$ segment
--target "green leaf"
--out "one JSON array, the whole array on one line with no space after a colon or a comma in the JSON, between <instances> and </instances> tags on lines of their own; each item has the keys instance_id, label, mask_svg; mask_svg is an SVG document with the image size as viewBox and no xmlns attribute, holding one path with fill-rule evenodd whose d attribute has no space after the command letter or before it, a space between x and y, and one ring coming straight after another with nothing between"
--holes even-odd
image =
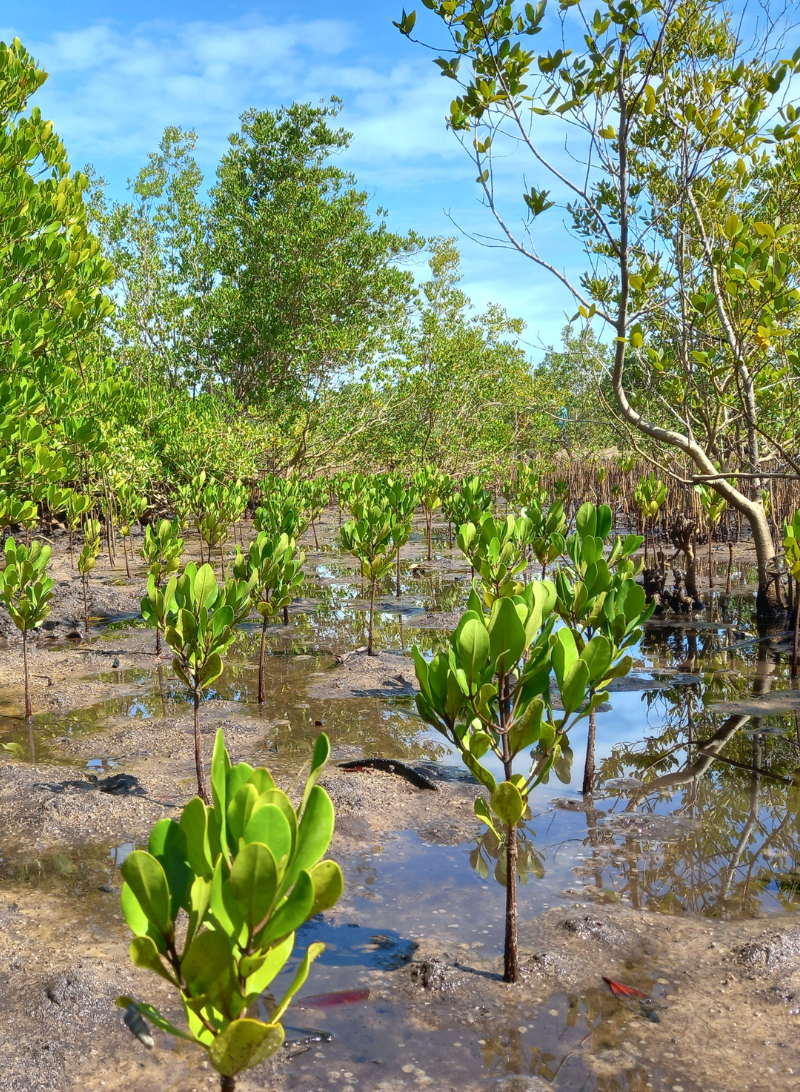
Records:
<instances>
[{"instance_id":1,"label":"green leaf","mask_svg":"<svg viewBox=\"0 0 800 1092\"><path fill-rule=\"evenodd\" d=\"M515 827L525 812L525 803L517 786L512 781L504 781L497 786L491 797L491 806L493 811L507 827Z\"/></svg>"},{"instance_id":2,"label":"green leaf","mask_svg":"<svg viewBox=\"0 0 800 1092\"><path fill-rule=\"evenodd\" d=\"M172 934L172 919L170 913L170 894L167 880L163 867L157 859L146 851L136 850L126 856L120 868L121 873L152 927L166 939Z\"/></svg>"},{"instance_id":3,"label":"green leaf","mask_svg":"<svg viewBox=\"0 0 800 1092\"><path fill-rule=\"evenodd\" d=\"M496 672L508 673L516 664L520 658L525 647L525 631L512 599L504 597L495 601L489 623L490 658Z\"/></svg>"},{"instance_id":4,"label":"green leaf","mask_svg":"<svg viewBox=\"0 0 800 1092\"><path fill-rule=\"evenodd\" d=\"M295 937L293 933L283 941L269 949L266 955L257 954L246 958L241 961L242 972L246 975L247 1000L249 1004L261 995L281 971L293 952Z\"/></svg>"},{"instance_id":5,"label":"green leaf","mask_svg":"<svg viewBox=\"0 0 800 1092\"><path fill-rule=\"evenodd\" d=\"M129 955L132 963L139 968L150 970L168 981L175 986L179 985L173 975L169 972L160 959L158 950L151 936L135 936L131 942L129 949Z\"/></svg>"},{"instance_id":6,"label":"green leaf","mask_svg":"<svg viewBox=\"0 0 800 1092\"><path fill-rule=\"evenodd\" d=\"M209 839L207 807L201 797L194 797L185 805L180 820L180 826L184 836L188 861L195 874L210 879L213 872L213 864Z\"/></svg>"},{"instance_id":7,"label":"green leaf","mask_svg":"<svg viewBox=\"0 0 800 1092\"><path fill-rule=\"evenodd\" d=\"M314 884L308 871L301 871L293 889L285 900L272 915L264 929L256 939L257 946L262 947L293 932L310 917L314 906L315 894Z\"/></svg>"},{"instance_id":8,"label":"green leaf","mask_svg":"<svg viewBox=\"0 0 800 1092\"><path fill-rule=\"evenodd\" d=\"M310 945L303 960L298 968L293 981L284 997L276 1010L272 1015L272 1019L276 1022L281 1019L292 999L305 982L311 964L325 949L325 944L317 942Z\"/></svg>"},{"instance_id":9,"label":"green leaf","mask_svg":"<svg viewBox=\"0 0 800 1092\"><path fill-rule=\"evenodd\" d=\"M230 891L241 911L250 936L254 935L263 925L274 899L278 885L277 869L274 856L269 848L261 843L255 842L244 846L236 857L229 878Z\"/></svg>"},{"instance_id":10,"label":"green leaf","mask_svg":"<svg viewBox=\"0 0 800 1092\"><path fill-rule=\"evenodd\" d=\"M321 775L330 755L330 742L328 736L324 733L320 733L316 741L311 766L311 770L307 780L299 812L302 816L312 789Z\"/></svg>"},{"instance_id":11,"label":"green leaf","mask_svg":"<svg viewBox=\"0 0 800 1092\"><path fill-rule=\"evenodd\" d=\"M116 999L116 1004L123 1009L127 1009L132 1006L153 1025L166 1033L181 1039L203 1046L201 1041L170 1023L159 1011L149 1004L138 1002L128 996L121 996Z\"/></svg>"},{"instance_id":12,"label":"green leaf","mask_svg":"<svg viewBox=\"0 0 800 1092\"><path fill-rule=\"evenodd\" d=\"M223 1009L227 1008L226 999L234 983L235 973L231 944L227 936L221 931L208 929L196 935L181 962L181 970L194 1006L199 1008L202 1004L211 1005Z\"/></svg>"},{"instance_id":13,"label":"green leaf","mask_svg":"<svg viewBox=\"0 0 800 1092\"><path fill-rule=\"evenodd\" d=\"M170 917L174 922L180 907L186 907L189 890L193 877L187 858L185 839L180 825L173 819L165 818L156 823L151 833L148 846L149 851L161 864L166 875L171 897Z\"/></svg>"},{"instance_id":14,"label":"green leaf","mask_svg":"<svg viewBox=\"0 0 800 1092\"><path fill-rule=\"evenodd\" d=\"M344 892L344 883L342 871L337 862L330 860L323 860L318 863L308 870L314 887L314 902L308 918L314 917L319 913L332 908Z\"/></svg>"},{"instance_id":15,"label":"green leaf","mask_svg":"<svg viewBox=\"0 0 800 1092\"><path fill-rule=\"evenodd\" d=\"M219 1034L215 1037L208 1049L209 1060L216 1071L225 1076L235 1076L244 1070L254 1067L274 1055L283 1046L284 1030L280 1023L266 1024L252 1018L242 1018L233 1021Z\"/></svg>"},{"instance_id":16,"label":"green leaf","mask_svg":"<svg viewBox=\"0 0 800 1092\"><path fill-rule=\"evenodd\" d=\"M456 634L456 646L460 665L465 673L470 693L474 693L476 685L486 667L490 644L489 635L483 622L474 618L469 618Z\"/></svg>"},{"instance_id":17,"label":"green leaf","mask_svg":"<svg viewBox=\"0 0 800 1092\"><path fill-rule=\"evenodd\" d=\"M204 564L197 572L194 583L194 596L198 609L211 607L217 597L219 590L214 572L209 564Z\"/></svg>"},{"instance_id":18,"label":"green leaf","mask_svg":"<svg viewBox=\"0 0 800 1092\"><path fill-rule=\"evenodd\" d=\"M244 838L246 843L257 842L264 844L271 850L280 874L292 851L293 838L289 824L282 810L273 804L259 804L253 809L244 831Z\"/></svg>"},{"instance_id":19,"label":"green leaf","mask_svg":"<svg viewBox=\"0 0 800 1092\"><path fill-rule=\"evenodd\" d=\"M330 798L323 788L317 785L311 791L298 831L295 854L281 886L281 891L285 892L295 881L301 870L308 870L322 858L330 843L334 827L334 810Z\"/></svg>"}]
</instances>

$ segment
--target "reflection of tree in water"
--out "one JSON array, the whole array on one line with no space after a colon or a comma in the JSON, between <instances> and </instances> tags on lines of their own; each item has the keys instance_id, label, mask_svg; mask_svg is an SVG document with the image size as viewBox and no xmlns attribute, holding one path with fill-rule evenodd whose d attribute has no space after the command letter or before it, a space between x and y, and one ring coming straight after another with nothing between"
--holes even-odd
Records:
<instances>
[{"instance_id":1,"label":"reflection of tree in water","mask_svg":"<svg viewBox=\"0 0 800 1092\"><path fill-rule=\"evenodd\" d=\"M507 877L506 868L505 843L500 830L500 838L492 829L488 829L476 839L475 848L471 850L469 857L471 865L484 881L493 873L495 880L505 888ZM520 884L526 884L529 878L542 879L545 874L544 858L536 849L533 842L537 833L525 823L518 827L518 850L517 873Z\"/></svg>"},{"instance_id":2,"label":"reflection of tree in water","mask_svg":"<svg viewBox=\"0 0 800 1092\"><path fill-rule=\"evenodd\" d=\"M800 857L796 793L790 793L793 772L800 764L795 714L753 718L744 712L722 717L710 702L768 693L778 665L775 657L763 644L752 678L715 674L704 677L700 686L682 686L643 695L649 707L664 704L664 726L637 745L619 745L599 771L598 786L624 775L644 783L620 796L610 818L591 810L587 812L588 842L594 850L585 870L614 898L626 898L636 906L703 912L716 915L753 914L764 908L766 888L771 888L771 897L787 909L800 904L800 875L795 866Z\"/></svg>"}]
</instances>

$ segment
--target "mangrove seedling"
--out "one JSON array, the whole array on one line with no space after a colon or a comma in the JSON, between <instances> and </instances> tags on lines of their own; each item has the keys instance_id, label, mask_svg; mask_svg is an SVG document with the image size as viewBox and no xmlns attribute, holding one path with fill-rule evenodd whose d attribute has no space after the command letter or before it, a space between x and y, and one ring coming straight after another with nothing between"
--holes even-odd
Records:
<instances>
[{"instance_id":1,"label":"mangrove seedling","mask_svg":"<svg viewBox=\"0 0 800 1092\"><path fill-rule=\"evenodd\" d=\"M19 497L12 493L0 492L0 538L8 527L13 525L29 528L35 524L38 518L38 506L31 501Z\"/></svg>"},{"instance_id":2,"label":"mangrove seedling","mask_svg":"<svg viewBox=\"0 0 800 1092\"><path fill-rule=\"evenodd\" d=\"M438 653L429 664L415 645L413 654L420 690L415 702L422 718L442 734L457 749L470 772L489 793L489 802L482 796L475 801L475 814L490 827L505 846L506 896L504 982L518 981L516 889L517 879L517 827L527 813L529 795L563 756L569 730L603 699L602 688L618 672L611 664L609 642L599 634L580 651L572 630L565 626L554 633L556 589L550 581L533 581L519 593L495 597L488 617L474 589L467 608L451 638L449 650ZM492 772L480 760L490 752L501 766L503 778L499 785ZM562 711L555 713L551 696L551 670L561 698ZM525 772L515 771L515 759L525 753Z\"/></svg>"},{"instance_id":3,"label":"mangrove seedling","mask_svg":"<svg viewBox=\"0 0 800 1092\"><path fill-rule=\"evenodd\" d=\"M295 809L287 795L277 788L267 769L231 763L219 729L211 767L213 804L195 796L184 808L179 820L161 819L152 830L147 850L133 850L122 863L122 912L134 936L130 946L131 963L166 980L179 994L187 1027L175 1027L156 1007L124 995L116 1000L133 1035L152 1048L147 1020L159 1030L205 1049L211 1067L219 1074L221 1092L235 1092L237 1075L274 1055L285 1041L282 1020L290 1002L305 982L311 965L326 945L311 943L281 1001L267 1000L269 1018L266 1022L251 1014L294 953L296 931L313 916L334 906L343 893L343 877L337 862L324 860L334 828L334 809L328 794L317 783L331 749L326 735L318 737L301 804ZM185 931L175 925L181 910L187 914Z\"/></svg>"},{"instance_id":4,"label":"mangrove seedling","mask_svg":"<svg viewBox=\"0 0 800 1092\"><path fill-rule=\"evenodd\" d=\"M135 486L122 483L116 490L116 498L119 522L118 527L119 533L122 539L126 570L126 575L130 578L131 574L127 544L127 538L131 536L133 524L141 518L147 508L148 502L147 496L138 492Z\"/></svg>"},{"instance_id":5,"label":"mangrove seedling","mask_svg":"<svg viewBox=\"0 0 800 1092\"><path fill-rule=\"evenodd\" d=\"M431 465L427 465L415 474L413 480L420 497L421 503L425 514L427 537L427 560L432 561L432 526L434 512L441 507L444 499L451 489L451 482L448 476Z\"/></svg>"},{"instance_id":6,"label":"mangrove seedling","mask_svg":"<svg viewBox=\"0 0 800 1092\"><path fill-rule=\"evenodd\" d=\"M49 615L54 582L46 573L51 554L51 547L34 540L29 547L16 543L12 536L5 540L5 567L0 573L0 598L9 615L22 636L25 716L29 720L32 715L28 663L28 636L31 631L40 627Z\"/></svg>"},{"instance_id":7,"label":"mangrove seedling","mask_svg":"<svg viewBox=\"0 0 800 1092\"><path fill-rule=\"evenodd\" d=\"M78 570L81 577L84 608L85 634L88 638L89 628L88 589L88 574L94 567L100 551L101 537L101 526L99 520L91 518L83 523L83 533L84 543L78 559Z\"/></svg>"},{"instance_id":8,"label":"mangrove seedling","mask_svg":"<svg viewBox=\"0 0 800 1092\"><path fill-rule=\"evenodd\" d=\"M368 655L374 655L374 606L377 583L390 570L396 550L392 516L388 505L375 504L366 510L361 518L348 521L342 528L340 534L344 548L358 558L361 564L361 575L370 582L369 617L368 626Z\"/></svg>"},{"instance_id":9,"label":"mangrove seedling","mask_svg":"<svg viewBox=\"0 0 800 1092\"><path fill-rule=\"evenodd\" d=\"M162 629L166 642L175 654L172 665L176 675L189 689L193 697L195 758L198 792L206 804L210 802L206 784L199 717L202 692L220 676L223 670L222 655L234 640L234 627L246 618L250 611L254 578L248 581L230 579L220 588L210 565L205 564L199 568L189 561L180 577L172 576L163 590L156 589L151 576L148 588L148 595L142 602L142 615L149 623Z\"/></svg>"},{"instance_id":10,"label":"mangrove seedling","mask_svg":"<svg viewBox=\"0 0 800 1092\"><path fill-rule=\"evenodd\" d=\"M71 490L67 499L66 508L66 516L69 535L69 549L71 565L74 568L74 536L86 515L91 509L94 503L92 496Z\"/></svg>"},{"instance_id":11,"label":"mangrove seedling","mask_svg":"<svg viewBox=\"0 0 800 1092\"><path fill-rule=\"evenodd\" d=\"M656 564L655 551L655 522L667 495L667 486L651 472L647 478L641 479L634 491L634 498L642 516L642 520L644 536L644 554L645 568L648 563L648 550L647 531L650 530L653 553L653 564Z\"/></svg>"},{"instance_id":12,"label":"mangrove seedling","mask_svg":"<svg viewBox=\"0 0 800 1092\"><path fill-rule=\"evenodd\" d=\"M524 586L515 578L527 568L526 549L530 542L532 527L531 521L524 517L518 518L510 513L502 522L487 514L479 524L467 523L459 529L457 541L460 548L482 581L485 603L490 607L499 596L517 594Z\"/></svg>"},{"instance_id":13,"label":"mangrove seedling","mask_svg":"<svg viewBox=\"0 0 800 1092\"><path fill-rule=\"evenodd\" d=\"M542 568L541 573L542 579L546 577L547 568L564 553L566 545L564 537L567 523L562 501L556 500L550 506L546 513L536 504L523 507L523 515L530 519L532 524L532 550Z\"/></svg>"},{"instance_id":14,"label":"mangrove seedling","mask_svg":"<svg viewBox=\"0 0 800 1092\"><path fill-rule=\"evenodd\" d=\"M556 578L557 600L555 610L574 632L580 649L597 634L602 634L609 643L611 664L620 676L627 674L631 666L630 657L624 655L641 637L641 626L652 614L656 604L647 605L644 589L632 579L639 572L631 557L642 546L642 536L629 535L624 539L617 537L606 559L604 555L613 520L611 509L606 505L596 506L587 501L576 513L576 533L567 540L566 549L571 565L560 570ZM592 704L588 720L587 744L582 793L591 795L594 788L596 725L596 707ZM589 687L592 698L595 689Z\"/></svg>"},{"instance_id":15,"label":"mangrove seedling","mask_svg":"<svg viewBox=\"0 0 800 1092\"><path fill-rule=\"evenodd\" d=\"M709 486L703 483L699 483L694 486L695 492L699 495L708 532L708 550L709 588L713 589L714 585L713 568L713 545L712 541L714 531L727 508L727 501L717 493Z\"/></svg>"},{"instance_id":16,"label":"mangrove seedling","mask_svg":"<svg viewBox=\"0 0 800 1092\"><path fill-rule=\"evenodd\" d=\"M149 525L145 527L145 535L141 550L143 558L147 564L148 580L152 579L156 590L160 589L164 579L179 569L184 546L184 542L179 532L179 520L161 519L155 530ZM161 628L154 622L149 623L156 626L156 655L161 653Z\"/></svg>"},{"instance_id":17,"label":"mangrove seedling","mask_svg":"<svg viewBox=\"0 0 800 1092\"><path fill-rule=\"evenodd\" d=\"M402 593L401 580L401 549L409 541L413 528L414 513L420 502L419 496L413 487L409 486L402 478L393 478L388 481L384 496L392 514L392 537L395 550L396 572L396 598L400 598Z\"/></svg>"},{"instance_id":18,"label":"mangrove seedling","mask_svg":"<svg viewBox=\"0 0 800 1092\"><path fill-rule=\"evenodd\" d=\"M296 541L283 533L277 540L270 540L265 532L261 532L251 544L245 556L237 547L237 555L232 567L233 574L238 580L252 581L252 599L262 620L262 627L259 656L258 703L265 702L265 651L267 626L278 611L287 608L304 579L302 568L305 558L303 551L297 553Z\"/></svg>"}]
</instances>

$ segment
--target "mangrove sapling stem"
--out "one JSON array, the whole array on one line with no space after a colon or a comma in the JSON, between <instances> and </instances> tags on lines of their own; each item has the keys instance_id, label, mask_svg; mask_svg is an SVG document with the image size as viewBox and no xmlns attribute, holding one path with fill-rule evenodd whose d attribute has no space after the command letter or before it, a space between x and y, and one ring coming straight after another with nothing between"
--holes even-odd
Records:
<instances>
[{"instance_id":1,"label":"mangrove sapling stem","mask_svg":"<svg viewBox=\"0 0 800 1092\"><path fill-rule=\"evenodd\" d=\"M582 792L585 796L593 794L595 771L596 716L596 709L591 709L589 716L586 757Z\"/></svg>"},{"instance_id":2,"label":"mangrove sapling stem","mask_svg":"<svg viewBox=\"0 0 800 1092\"><path fill-rule=\"evenodd\" d=\"M221 1092L235 1092L235 1088L236 1084L235 1077L222 1075L220 1077L220 1088Z\"/></svg>"},{"instance_id":3,"label":"mangrove sapling stem","mask_svg":"<svg viewBox=\"0 0 800 1092\"><path fill-rule=\"evenodd\" d=\"M505 932L504 969L503 982L516 983L518 979L517 911L516 902L516 887L518 851L516 826L506 826L506 909Z\"/></svg>"},{"instance_id":4,"label":"mangrove sapling stem","mask_svg":"<svg viewBox=\"0 0 800 1092\"><path fill-rule=\"evenodd\" d=\"M398 546L396 561L396 599L401 599L401 577L400 554L400 550Z\"/></svg>"},{"instance_id":5,"label":"mangrove sapling stem","mask_svg":"<svg viewBox=\"0 0 800 1092\"><path fill-rule=\"evenodd\" d=\"M798 645L800 637L800 594L795 596L795 604L793 634L793 643L791 673L791 678L796 678L798 674Z\"/></svg>"},{"instance_id":6,"label":"mangrove sapling stem","mask_svg":"<svg viewBox=\"0 0 800 1092\"><path fill-rule=\"evenodd\" d=\"M123 535L123 546L125 562L126 572L127 577L130 578L131 576L128 553L127 548L127 537Z\"/></svg>"},{"instance_id":7,"label":"mangrove sapling stem","mask_svg":"<svg viewBox=\"0 0 800 1092\"><path fill-rule=\"evenodd\" d=\"M731 587L733 563L733 555L734 545L732 541L729 541L728 545L729 551L729 557L726 580L726 595L730 597L731 591Z\"/></svg>"},{"instance_id":8,"label":"mangrove sapling stem","mask_svg":"<svg viewBox=\"0 0 800 1092\"><path fill-rule=\"evenodd\" d=\"M220 549L221 571L221 578L224 584L226 578L225 571L225 562L224 543L220 542Z\"/></svg>"},{"instance_id":9,"label":"mangrove sapling stem","mask_svg":"<svg viewBox=\"0 0 800 1092\"><path fill-rule=\"evenodd\" d=\"M432 562L432 523L433 513L426 510L427 540L427 560Z\"/></svg>"},{"instance_id":10,"label":"mangrove sapling stem","mask_svg":"<svg viewBox=\"0 0 800 1092\"><path fill-rule=\"evenodd\" d=\"M518 849L516 825L506 825L506 904L504 958L504 971L503 982L517 983L519 975L518 958L516 890ZM498 690L504 696L499 705L499 728L502 741L502 757L506 781L510 781L513 775L513 758L508 734L507 723L511 703L510 681L507 675L501 674L498 680Z\"/></svg>"},{"instance_id":11,"label":"mangrove sapling stem","mask_svg":"<svg viewBox=\"0 0 800 1092\"><path fill-rule=\"evenodd\" d=\"M371 582L369 615L368 628L368 656L374 656L374 608L376 585L374 577Z\"/></svg>"},{"instance_id":12,"label":"mangrove sapling stem","mask_svg":"<svg viewBox=\"0 0 800 1092\"><path fill-rule=\"evenodd\" d=\"M283 624L288 626L289 622L289 618L288 605L284 605L283 610Z\"/></svg>"},{"instance_id":13,"label":"mangrove sapling stem","mask_svg":"<svg viewBox=\"0 0 800 1092\"><path fill-rule=\"evenodd\" d=\"M87 591L87 576L86 572L81 574L83 596L84 608L85 635L88 639L89 629L88 598Z\"/></svg>"},{"instance_id":14,"label":"mangrove sapling stem","mask_svg":"<svg viewBox=\"0 0 800 1092\"><path fill-rule=\"evenodd\" d=\"M27 642L27 631L25 628L22 632L23 656L24 680L24 692L25 714L26 719L29 720L32 716L32 711L30 693Z\"/></svg>"},{"instance_id":15,"label":"mangrove sapling stem","mask_svg":"<svg viewBox=\"0 0 800 1092\"><path fill-rule=\"evenodd\" d=\"M319 545L315 523L314 517L312 515L310 520L314 541L315 545L315 549L319 550Z\"/></svg>"},{"instance_id":16,"label":"mangrove sapling stem","mask_svg":"<svg viewBox=\"0 0 800 1092\"><path fill-rule=\"evenodd\" d=\"M205 776L200 729L200 688L196 683L193 691L194 707L194 737L196 770L198 789L198 794L209 807L212 802L208 793Z\"/></svg>"},{"instance_id":17,"label":"mangrove sapling stem","mask_svg":"<svg viewBox=\"0 0 800 1092\"><path fill-rule=\"evenodd\" d=\"M266 615L263 620L260 645L259 664L258 691L258 700L259 704L263 704L265 700L265 680L264 676L266 635L268 620Z\"/></svg>"}]
</instances>

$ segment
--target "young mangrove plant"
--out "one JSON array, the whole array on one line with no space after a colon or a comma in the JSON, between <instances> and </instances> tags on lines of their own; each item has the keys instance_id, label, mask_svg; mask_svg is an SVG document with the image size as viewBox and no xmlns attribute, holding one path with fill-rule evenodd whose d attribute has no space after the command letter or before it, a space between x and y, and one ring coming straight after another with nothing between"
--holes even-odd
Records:
<instances>
[{"instance_id":1,"label":"young mangrove plant","mask_svg":"<svg viewBox=\"0 0 800 1092\"><path fill-rule=\"evenodd\" d=\"M84 608L85 634L88 638L89 628L88 591L88 574L94 567L100 551L101 537L101 526L99 520L91 518L83 523L83 533L84 543L78 559L78 570L81 577Z\"/></svg>"},{"instance_id":2,"label":"young mangrove plant","mask_svg":"<svg viewBox=\"0 0 800 1092\"><path fill-rule=\"evenodd\" d=\"M491 493L485 487L480 477L474 476L462 480L460 489L453 492L443 500L442 508L449 525L457 529L468 522L479 524L482 518L492 510L493 500Z\"/></svg>"},{"instance_id":3,"label":"young mangrove plant","mask_svg":"<svg viewBox=\"0 0 800 1092\"><path fill-rule=\"evenodd\" d=\"M713 589L714 585L713 562L713 533L727 508L727 501L717 493L709 486L702 483L694 485L694 490L699 496L708 533L708 552L709 588Z\"/></svg>"},{"instance_id":4,"label":"young mangrove plant","mask_svg":"<svg viewBox=\"0 0 800 1092\"><path fill-rule=\"evenodd\" d=\"M142 555L147 565L148 577L148 595L151 578L155 590L160 590L164 579L179 569L184 546L184 542L179 532L179 523L177 519L173 521L161 519L154 531L150 525L146 526L144 539L141 549ZM161 632L164 623L158 625L155 620L147 619L150 625L156 627L156 655L161 653Z\"/></svg>"},{"instance_id":5,"label":"young mangrove plant","mask_svg":"<svg viewBox=\"0 0 800 1092\"><path fill-rule=\"evenodd\" d=\"M148 506L148 500L147 496L139 492L134 485L121 483L116 490L116 499L119 521L118 526L119 534L122 539L126 571L126 575L130 578L131 574L127 542L127 538L131 536L133 524L141 518Z\"/></svg>"},{"instance_id":6,"label":"young mangrove plant","mask_svg":"<svg viewBox=\"0 0 800 1092\"><path fill-rule=\"evenodd\" d=\"M396 598L400 598L402 593L401 580L401 549L409 541L413 528L413 519L415 511L421 502L419 496L414 488L398 477L389 479L384 495L392 516L392 539L395 550L396 572Z\"/></svg>"},{"instance_id":7,"label":"young mangrove plant","mask_svg":"<svg viewBox=\"0 0 800 1092\"><path fill-rule=\"evenodd\" d=\"M94 503L93 497L70 489L65 511L69 536L69 549L71 565L74 568L74 536L80 527L85 516L91 509Z\"/></svg>"},{"instance_id":8,"label":"young mangrove plant","mask_svg":"<svg viewBox=\"0 0 800 1092\"><path fill-rule=\"evenodd\" d=\"M233 574L237 579L252 582L252 599L262 620L262 627L259 657L258 698L259 704L265 702L265 651L267 627L278 611L286 609L304 580L302 568L305 558L304 552L298 552L295 540L283 534L276 540L272 540L262 531L251 544L245 556L237 547L237 555L232 567Z\"/></svg>"},{"instance_id":9,"label":"young mangrove plant","mask_svg":"<svg viewBox=\"0 0 800 1092\"><path fill-rule=\"evenodd\" d=\"M174 654L172 665L177 676L189 689L193 697L195 758L198 792L206 803L211 803L206 784L199 715L202 692L220 676L223 669L222 656L234 639L234 629L250 612L254 577L248 581L231 579L220 588L210 565L204 564L199 568L189 561L180 577L172 576L163 590L155 588L153 577L148 582L148 594L142 602L142 615L149 624L158 626L163 632L166 642Z\"/></svg>"},{"instance_id":10,"label":"young mangrove plant","mask_svg":"<svg viewBox=\"0 0 800 1092\"><path fill-rule=\"evenodd\" d=\"M641 626L653 613L656 604L647 605L644 589L633 580L643 565L635 566L631 556L642 546L642 536L629 534L624 540L617 537L606 559L605 552L612 525L612 511L606 504L598 507L587 501L576 513L576 533L567 540L566 549L571 564L558 572L555 583L558 595L555 610L572 629L580 649L598 633L606 638L610 651L610 662L620 675L627 674L631 666L631 658L624 653L641 639ZM596 704L591 700L588 722L586 757L584 768L583 794L593 794L595 770ZM590 698L594 697L595 687L589 686Z\"/></svg>"},{"instance_id":11,"label":"young mangrove plant","mask_svg":"<svg viewBox=\"0 0 800 1092\"><path fill-rule=\"evenodd\" d=\"M5 540L5 565L0 574L0 600L22 636L25 716L28 721L32 715L28 662L28 634L43 624L49 613L54 581L46 574L51 554L51 547L34 540L29 547L16 543L12 536Z\"/></svg>"},{"instance_id":12,"label":"young mangrove plant","mask_svg":"<svg viewBox=\"0 0 800 1092\"><path fill-rule=\"evenodd\" d=\"M656 565L655 530L655 525L660 509L667 497L667 486L651 472L648 477L640 480L634 491L634 499L641 513L644 538L644 558L645 568L648 564L648 544L647 533L649 528L652 541L653 559L653 564Z\"/></svg>"},{"instance_id":13,"label":"young mangrove plant","mask_svg":"<svg viewBox=\"0 0 800 1092\"><path fill-rule=\"evenodd\" d=\"M177 992L185 1014L186 1029L175 1026L152 1005L124 996L117 999L131 1033L152 1048L147 1021L160 1030L205 1049L211 1067L219 1074L221 1092L234 1092L237 1075L274 1055L285 1041L282 1020L291 1001L306 980L310 966L326 945L311 943L281 1001L267 994L268 1022L251 1015L294 953L296 930L315 915L334 906L343 893L343 877L337 862L324 860L334 828L334 809L328 794L317 783L331 749L326 735L318 737L302 801L297 809L276 785L267 769L231 763L219 729L211 769L213 804L195 796L184 808L179 820L163 819L152 829L147 850L133 850L120 867L124 882L121 894L122 912L134 936L130 946L131 963L166 980ZM185 933L175 925L182 909L188 916Z\"/></svg>"},{"instance_id":14,"label":"young mangrove plant","mask_svg":"<svg viewBox=\"0 0 800 1092\"><path fill-rule=\"evenodd\" d=\"M390 570L396 550L392 514L387 503L377 503L365 510L361 518L349 520L342 528L340 534L343 547L360 560L362 576L370 582L370 598L368 628L368 655L374 655L374 606L377 583Z\"/></svg>"},{"instance_id":15,"label":"young mangrove plant","mask_svg":"<svg viewBox=\"0 0 800 1092\"><path fill-rule=\"evenodd\" d=\"M432 526L434 513L441 507L444 499L450 492L452 484L448 476L431 465L427 465L415 474L413 480L420 497L425 516L427 536L427 560L432 561Z\"/></svg>"},{"instance_id":16,"label":"young mangrove plant","mask_svg":"<svg viewBox=\"0 0 800 1092\"><path fill-rule=\"evenodd\" d=\"M467 523L459 529L457 542L460 548L481 580L485 602L490 607L499 596L517 594L524 586L515 578L527 568L526 550L530 542L532 527L531 521L524 517L518 518L510 514L502 521L487 514L479 524Z\"/></svg>"},{"instance_id":17,"label":"young mangrove plant","mask_svg":"<svg viewBox=\"0 0 800 1092\"><path fill-rule=\"evenodd\" d=\"M544 580L548 567L564 554L566 546L565 535L567 522L562 501L556 499L545 512L541 506L535 503L523 507L523 515L531 520L531 547L535 557L542 567L541 575Z\"/></svg>"},{"instance_id":18,"label":"young mangrove plant","mask_svg":"<svg viewBox=\"0 0 800 1092\"><path fill-rule=\"evenodd\" d=\"M495 597L488 617L474 589L467 608L450 640L450 648L427 662L417 647L412 651L420 690L416 700L420 716L455 745L469 771L489 793L489 802L482 796L475 801L475 814L490 827L505 846L506 899L504 981L517 982L519 975L516 898L517 870L517 828L527 812L529 795L563 755L568 732L603 699L603 686L621 670L612 666L609 642L599 635L579 650L573 631L565 626L554 633L556 589L550 581L532 581L519 592ZM480 759L491 753L503 771L501 783ZM554 675L563 710L555 713L551 695L551 671ZM524 771L515 770L515 761L524 754Z\"/></svg>"}]
</instances>

